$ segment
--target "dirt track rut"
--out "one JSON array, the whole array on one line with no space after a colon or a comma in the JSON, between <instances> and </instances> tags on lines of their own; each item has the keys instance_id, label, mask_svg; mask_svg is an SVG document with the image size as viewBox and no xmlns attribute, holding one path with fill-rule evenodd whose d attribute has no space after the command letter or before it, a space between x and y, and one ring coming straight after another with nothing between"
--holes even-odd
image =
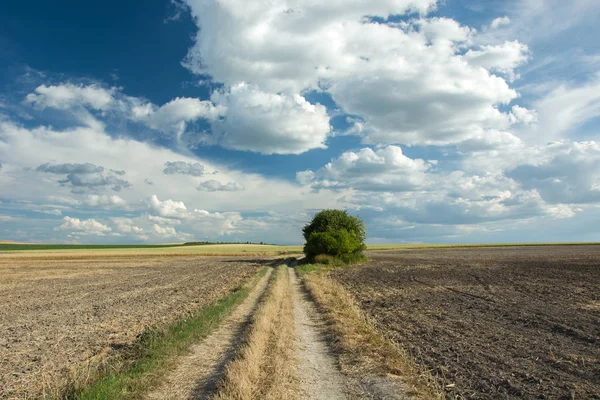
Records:
<instances>
[{"instance_id":1,"label":"dirt track rut","mask_svg":"<svg viewBox=\"0 0 600 400\"><path fill-rule=\"evenodd\" d=\"M219 384L227 372L227 366L236 356L244 330L254 314L261 305L261 298L269 291L270 283L274 281L275 276L271 277L273 270L269 269L268 273L260 279L244 302L211 334L206 339L191 347L190 352L178 360L174 369L166 373L160 386L147 394L146 399L211 399L219 389ZM316 307L302 288L293 266L296 262L290 260L289 267L282 279L289 279L289 287L294 309L293 313L296 341L289 346L294 346L297 364L295 370L299 400L312 399L336 400L349 398L346 391L346 379L336 367L336 360L330 352L323 333L324 323L319 316Z\"/></svg>"},{"instance_id":2,"label":"dirt track rut","mask_svg":"<svg viewBox=\"0 0 600 400\"><path fill-rule=\"evenodd\" d=\"M176 368L167 373L162 383L159 387L147 394L146 399L158 400L169 399L208 399L216 390L216 385L223 376L227 362L231 360L235 354L236 343L245 325L255 310L261 296L266 289L273 270L270 268L252 289L248 296L221 325L218 329L201 342L191 347L190 352L178 360Z\"/></svg>"},{"instance_id":3,"label":"dirt track rut","mask_svg":"<svg viewBox=\"0 0 600 400\"><path fill-rule=\"evenodd\" d=\"M325 336L322 332L325 324L319 317L315 306L308 296L302 289L297 279L294 268L289 268L289 276L295 313L294 317L297 335L297 340L298 378L300 382L300 399L322 399L335 400L348 398L344 392L344 379L341 373L337 370L334 359L325 341Z\"/></svg>"}]
</instances>

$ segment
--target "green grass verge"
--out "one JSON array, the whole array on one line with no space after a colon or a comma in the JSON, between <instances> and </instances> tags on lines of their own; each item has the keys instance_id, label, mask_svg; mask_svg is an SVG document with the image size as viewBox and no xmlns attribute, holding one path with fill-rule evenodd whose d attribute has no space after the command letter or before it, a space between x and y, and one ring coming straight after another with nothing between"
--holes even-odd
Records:
<instances>
[{"instance_id":1,"label":"green grass verge","mask_svg":"<svg viewBox=\"0 0 600 400\"><path fill-rule=\"evenodd\" d=\"M64 245L60 244L56 245L52 244L0 244L0 251L36 250L78 250L101 249L134 249L138 248L142 249L157 248L182 247L184 245L176 244L152 245Z\"/></svg>"},{"instance_id":2,"label":"green grass verge","mask_svg":"<svg viewBox=\"0 0 600 400\"><path fill-rule=\"evenodd\" d=\"M360 255L356 255L342 259L328 256L317 256L314 263L302 263L296 266L296 270L298 274L302 275L313 272L317 274L324 274L333 269L355 265L362 264L368 261L367 257L361 254Z\"/></svg>"},{"instance_id":3,"label":"green grass verge","mask_svg":"<svg viewBox=\"0 0 600 400\"><path fill-rule=\"evenodd\" d=\"M174 323L162 330L154 328L148 328L140 337L133 349L125 356L125 362L113 372L102 375L91 385L66 394L64 398L82 400L123 399L138 398L161 376L161 372L180 354L192 344L205 337L248 296L251 289L268 270L265 266L250 282L208 306L201 308L191 315Z\"/></svg>"},{"instance_id":4,"label":"green grass verge","mask_svg":"<svg viewBox=\"0 0 600 400\"><path fill-rule=\"evenodd\" d=\"M303 275L307 273L314 272L318 273L323 272L324 269L329 269L330 267L325 265L319 264L299 264L296 268L296 272L301 275Z\"/></svg>"}]
</instances>

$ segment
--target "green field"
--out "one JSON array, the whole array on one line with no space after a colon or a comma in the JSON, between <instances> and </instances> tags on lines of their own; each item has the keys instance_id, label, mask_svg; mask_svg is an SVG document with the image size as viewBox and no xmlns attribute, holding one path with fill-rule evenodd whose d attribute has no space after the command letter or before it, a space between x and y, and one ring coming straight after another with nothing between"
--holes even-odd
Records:
<instances>
[{"instance_id":1,"label":"green field","mask_svg":"<svg viewBox=\"0 0 600 400\"><path fill-rule=\"evenodd\" d=\"M37 253L53 254L64 253L88 253L135 254L216 254L220 253L229 254L237 253L278 254L302 253L303 246L299 245L293 246L256 244L170 244L144 245L98 245L24 244L0 243L0 254ZM498 243L496 244L379 244L367 245L367 250L390 250L436 248L485 247L518 246L547 246L564 244L575 245L588 245L597 243Z\"/></svg>"},{"instance_id":2,"label":"green field","mask_svg":"<svg viewBox=\"0 0 600 400\"><path fill-rule=\"evenodd\" d=\"M9 254L29 253L42 254L79 253L132 254L209 254L222 253L226 254L239 253L279 254L294 253L298 253L302 252L302 246L287 246L252 244L201 244L195 245L173 244L147 245L60 245L38 244L0 244L0 253Z\"/></svg>"}]
</instances>

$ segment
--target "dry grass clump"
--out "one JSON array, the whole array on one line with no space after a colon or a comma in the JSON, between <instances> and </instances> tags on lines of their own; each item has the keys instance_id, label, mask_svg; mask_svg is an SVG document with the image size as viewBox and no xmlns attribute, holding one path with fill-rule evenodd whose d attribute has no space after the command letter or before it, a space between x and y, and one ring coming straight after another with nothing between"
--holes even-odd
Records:
<instances>
[{"instance_id":1,"label":"dry grass clump","mask_svg":"<svg viewBox=\"0 0 600 400\"><path fill-rule=\"evenodd\" d=\"M318 264L319 264L327 265L335 263L333 257L330 256L325 254L322 254L315 256L314 262Z\"/></svg>"},{"instance_id":2,"label":"dry grass clump","mask_svg":"<svg viewBox=\"0 0 600 400\"><path fill-rule=\"evenodd\" d=\"M295 373L296 364L295 353L295 332L293 316L293 307L287 265L281 265L278 270L265 298L253 318L251 326L246 335L244 344L235 360L228 365L226 375L213 399L226 399L247 400L259 398L266 399L289 399L297 397L298 389Z\"/></svg>"},{"instance_id":3,"label":"dry grass clump","mask_svg":"<svg viewBox=\"0 0 600 400\"><path fill-rule=\"evenodd\" d=\"M329 325L330 334L335 338L331 343L340 356L340 362L343 372L362 375L377 374L400 377L407 386L408 393L412 398L427 400L444 398L443 392L438 386L433 378L424 370L418 367L404 350L378 333L369 323L367 318L356 304L351 294L343 287L326 276L317 272L304 274L304 282L309 292L318 304L325 312Z\"/></svg>"}]
</instances>

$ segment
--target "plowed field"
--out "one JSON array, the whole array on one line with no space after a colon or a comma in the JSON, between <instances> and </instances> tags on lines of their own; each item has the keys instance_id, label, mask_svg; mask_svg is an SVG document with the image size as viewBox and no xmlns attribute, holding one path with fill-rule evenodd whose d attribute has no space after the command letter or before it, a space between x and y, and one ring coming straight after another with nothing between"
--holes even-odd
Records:
<instances>
[{"instance_id":1,"label":"plowed field","mask_svg":"<svg viewBox=\"0 0 600 400\"><path fill-rule=\"evenodd\" d=\"M148 326L161 326L219 298L241 284L258 270L265 260L251 258L246 260L227 257L175 257L165 256L143 257L128 256L108 258L101 255L78 258L76 253L47 257L39 257L7 255L0 256L0 398L24 398L29 394L39 394L43 386L54 384L65 375L90 361L109 357L135 341L137 336Z\"/></svg>"},{"instance_id":2,"label":"plowed field","mask_svg":"<svg viewBox=\"0 0 600 400\"><path fill-rule=\"evenodd\" d=\"M331 276L354 294L360 305L374 321L376 328L408 350L417 361L437 376L446 389L447 398L486 399L600 399L600 246L580 246L429 249L371 252L368 264L335 270Z\"/></svg>"}]
</instances>

